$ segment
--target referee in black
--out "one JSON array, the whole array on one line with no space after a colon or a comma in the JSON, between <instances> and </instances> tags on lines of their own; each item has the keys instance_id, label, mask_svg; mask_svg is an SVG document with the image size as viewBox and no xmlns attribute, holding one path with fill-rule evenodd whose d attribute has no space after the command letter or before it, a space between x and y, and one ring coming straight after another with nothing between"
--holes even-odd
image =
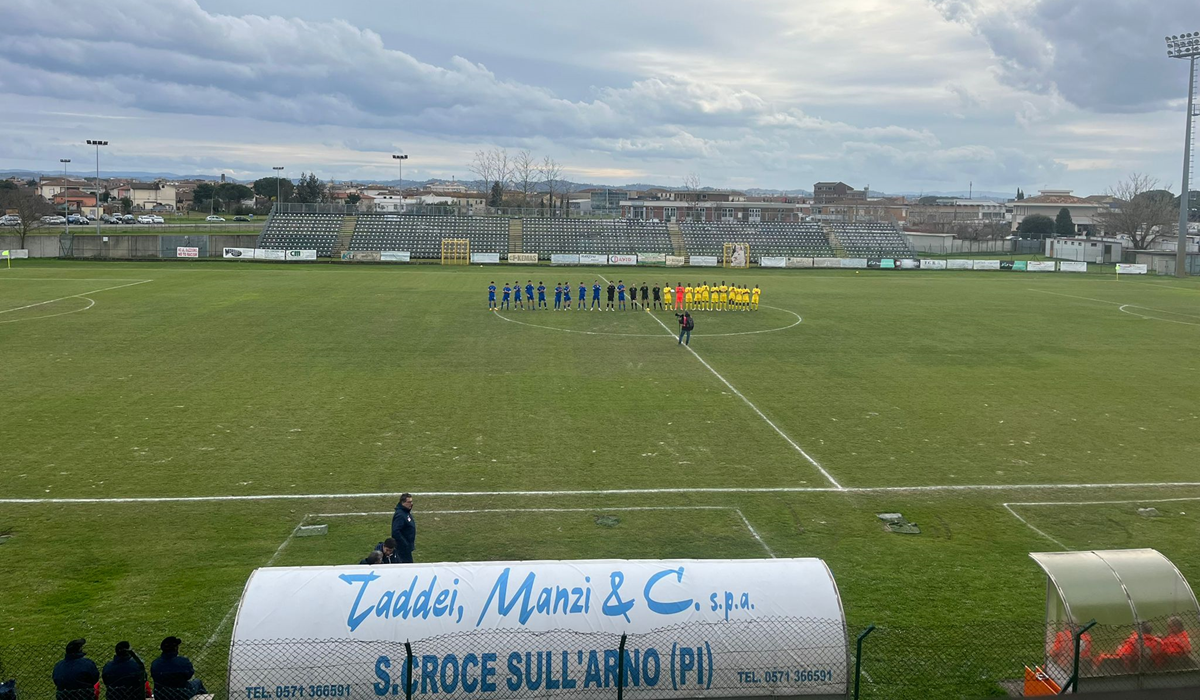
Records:
<instances>
[{"instance_id":1,"label":"referee in black","mask_svg":"<svg viewBox=\"0 0 1200 700\"><path fill-rule=\"evenodd\" d=\"M614 299L616 288L614 284L609 280L607 287L607 310L614 310Z\"/></svg>"},{"instance_id":2,"label":"referee in black","mask_svg":"<svg viewBox=\"0 0 1200 700\"><path fill-rule=\"evenodd\" d=\"M653 308L662 310L661 289L658 283L655 283L652 288L653 300Z\"/></svg>"}]
</instances>

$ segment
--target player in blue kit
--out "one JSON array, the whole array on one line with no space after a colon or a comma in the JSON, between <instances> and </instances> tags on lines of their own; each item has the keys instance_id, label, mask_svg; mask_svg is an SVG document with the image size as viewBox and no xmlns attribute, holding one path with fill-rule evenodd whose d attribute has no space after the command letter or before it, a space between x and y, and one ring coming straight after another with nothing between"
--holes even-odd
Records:
<instances>
[{"instance_id":1,"label":"player in blue kit","mask_svg":"<svg viewBox=\"0 0 1200 700\"><path fill-rule=\"evenodd\" d=\"M618 279L618 287L617 285L619 308L621 310L625 310L626 294L626 288L622 281Z\"/></svg>"},{"instance_id":2,"label":"player in blue kit","mask_svg":"<svg viewBox=\"0 0 1200 700\"><path fill-rule=\"evenodd\" d=\"M592 297L591 310L597 310L600 304L600 300L601 286L597 280L594 280L592 290Z\"/></svg>"},{"instance_id":3,"label":"player in blue kit","mask_svg":"<svg viewBox=\"0 0 1200 700\"><path fill-rule=\"evenodd\" d=\"M531 280L529 280L525 288L527 298L529 302L529 306L530 310L535 310L534 297L534 287Z\"/></svg>"},{"instance_id":4,"label":"player in blue kit","mask_svg":"<svg viewBox=\"0 0 1200 700\"><path fill-rule=\"evenodd\" d=\"M577 310L586 310L586 287L585 283L581 281L578 288L578 302Z\"/></svg>"},{"instance_id":5,"label":"player in blue kit","mask_svg":"<svg viewBox=\"0 0 1200 700\"><path fill-rule=\"evenodd\" d=\"M524 306L521 287L518 280L513 286L514 290L514 301L517 307L524 310Z\"/></svg>"},{"instance_id":6,"label":"player in blue kit","mask_svg":"<svg viewBox=\"0 0 1200 700\"><path fill-rule=\"evenodd\" d=\"M496 303L496 292L497 288L494 282L491 282L488 288L488 306L489 310L495 310L497 306Z\"/></svg>"},{"instance_id":7,"label":"player in blue kit","mask_svg":"<svg viewBox=\"0 0 1200 700\"><path fill-rule=\"evenodd\" d=\"M506 283L502 290L502 296L501 307L507 310L511 310L510 302L511 290L511 286Z\"/></svg>"},{"instance_id":8,"label":"player in blue kit","mask_svg":"<svg viewBox=\"0 0 1200 700\"><path fill-rule=\"evenodd\" d=\"M554 310L561 310L562 292L562 284L556 283L555 292Z\"/></svg>"},{"instance_id":9,"label":"player in blue kit","mask_svg":"<svg viewBox=\"0 0 1200 700\"><path fill-rule=\"evenodd\" d=\"M539 286L537 287L538 295L538 308L548 309L548 305L546 299L546 287L543 282L539 281Z\"/></svg>"},{"instance_id":10,"label":"player in blue kit","mask_svg":"<svg viewBox=\"0 0 1200 700\"><path fill-rule=\"evenodd\" d=\"M570 283L563 283L562 287L563 291L563 310L570 310L572 297L571 296L571 288Z\"/></svg>"}]
</instances>

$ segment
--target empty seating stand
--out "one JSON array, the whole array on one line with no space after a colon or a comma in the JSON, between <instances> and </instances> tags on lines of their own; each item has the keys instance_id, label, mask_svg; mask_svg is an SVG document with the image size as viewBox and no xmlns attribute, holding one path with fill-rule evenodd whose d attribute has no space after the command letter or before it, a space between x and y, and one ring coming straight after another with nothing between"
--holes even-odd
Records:
<instances>
[{"instance_id":1,"label":"empty seating stand","mask_svg":"<svg viewBox=\"0 0 1200 700\"><path fill-rule=\"evenodd\" d=\"M350 251L409 251L414 259L438 259L441 255L441 243L443 239L469 239L471 252L501 253L504 257L508 252L509 219L496 217L452 217L374 214L365 214L357 217L354 233L349 246Z\"/></svg>"},{"instance_id":2,"label":"empty seating stand","mask_svg":"<svg viewBox=\"0 0 1200 700\"><path fill-rule=\"evenodd\" d=\"M270 217L257 242L258 248L284 250L293 249L316 250L318 256L328 257L339 235L343 219L343 214L323 213L276 213Z\"/></svg>"},{"instance_id":3,"label":"empty seating stand","mask_svg":"<svg viewBox=\"0 0 1200 700\"><path fill-rule=\"evenodd\" d=\"M822 228L818 224L787 222L767 222L754 224L731 222L710 222L684 221L679 225L689 254L722 256L725 243L748 243L751 259L756 260L762 257L835 257L834 251Z\"/></svg>"},{"instance_id":4,"label":"empty seating stand","mask_svg":"<svg viewBox=\"0 0 1200 700\"><path fill-rule=\"evenodd\" d=\"M576 254L600 254L671 253L673 249L666 224L654 221L619 219L549 219L527 218L523 220L522 245L523 252L538 253L543 260L555 253Z\"/></svg>"},{"instance_id":5,"label":"empty seating stand","mask_svg":"<svg viewBox=\"0 0 1200 700\"><path fill-rule=\"evenodd\" d=\"M890 224L879 223L839 224L829 225L840 242L847 256L859 258L914 258L918 255L910 247L905 236Z\"/></svg>"}]
</instances>

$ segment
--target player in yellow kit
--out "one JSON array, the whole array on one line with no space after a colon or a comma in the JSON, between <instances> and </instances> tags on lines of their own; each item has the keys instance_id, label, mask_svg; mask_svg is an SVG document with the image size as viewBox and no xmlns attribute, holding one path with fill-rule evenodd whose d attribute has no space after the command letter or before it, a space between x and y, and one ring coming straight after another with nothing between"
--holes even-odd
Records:
<instances>
[{"instance_id":1,"label":"player in yellow kit","mask_svg":"<svg viewBox=\"0 0 1200 700\"><path fill-rule=\"evenodd\" d=\"M723 310L727 309L728 299L728 287L724 281L722 281L718 287L718 309Z\"/></svg>"},{"instance_id":2,"label":"player in yellow kit","mask_svg":"<svg viewBox=\"0 0 1200 700\"><path fill-rule=\"evenodd\" d=\"M700 291L701 310L711 310L710 301L710 288L706 281L702 283Z\"/></svg>"},{"instance_id":3,"label":"player in yellow kit","mask_svg":"<svg viewBox=\"0 0 1200 700\"><path fill-rule=\"evenodd\" d=\"M669 311L674 310L675 295L674 288L668 283L663 285L662 290L662 297L664 309Z\"/></svg>"},{"instance_id":4,"label":"player in yellow kit","mask_svg":"<svg viewBox=\"0 0 1200 700\"><path fill-rule=\"evenodd\" d=\"M684 303L684 310L690 310L693 308L693 303L694 290L690 283L685 288Z\"/></svg>"},{"instance_id":5,"label":"player in yellow kit","mask_svg":"<svg viewBox=\"0 0 1200 700\"><path fill-rule=\"evenodd\" d=\"M757 283L751 292L751 310L758 310L759 306L760 298L761 291Z\"/></svg>"},{"instance_id":6,"label":"player in yellow kit","mask_svg":"<svg viewBox=\"0 0 1200 700\"><path fill-rule=\"evenodd\" d=\"M751 293L750 288L744 286L742 289L742 302L743 310L750 310L750 299Z\"/></svg>"}]
</instances>

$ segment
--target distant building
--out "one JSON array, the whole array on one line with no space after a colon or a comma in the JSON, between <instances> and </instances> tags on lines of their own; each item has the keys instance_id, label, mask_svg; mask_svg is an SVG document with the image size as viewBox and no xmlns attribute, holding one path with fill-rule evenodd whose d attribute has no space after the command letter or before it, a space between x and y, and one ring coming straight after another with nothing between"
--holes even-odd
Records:
<instances>
[{"instance_id":1,"label":"distant building","mask_svg":"<svg viewBox=\"0 0 1200 700\"><path fill-rule=\"evenodd\" d=\"M788 203L735 201L689 201L644 199L620 201L621 217L631 219L651 219L663 221L738 222L750 223L769 222L797 222L803 220L804 205Z\"/></svg>"},{"instance_id":2,"label":"distant building","mask_svg":"<svg viewBox=\"0 0 1200 700\"><path fill-rule=\"evenodd\" d=\"M470 191L468 187L456 181L452 180L451 182L441 182L431 183L428 187L428 191L435 193L466 193Z\"/></svg>"},{"instance_id":3,"label":"distant building","mask_svg":"<svg viewBox=\"0 0 1200 700\"><path fill-rule=\"evenodd\" d=\"M918 204L909 207L907 220L910 227L917 227L930 231L944 231L955 226L979 226L1005 222L1008 216L1006 204L986 200L943 198L931 204Z\"/></svg>"},{"instance_id":4,"label":"distant building","mask_svg":"<svg viewBox=\"0 0 1200 700\"><path fill-rule=\"evenodd\" d=\"M96 188L91 182L84 180L72 178L56 177L43 177L39 180L38 187L38 194L49 201L62 192L67 190L90 191L94 192Z\"/></svg>"},{"instance_id":5,"label":"distant building","mask_svg":"<svg viewBox=\"0 0 1200 700\"><path fill-rule=\"evenodd\" d=\"M97 205L98 197L95 193L89 193L74 189L69 189L58 193L50 199L57 211L76 214L81 213L91 218L97 217L102 213Z\"/></svg>"},{"instance_id":6,"label":"distant building","mask_svg":"<svg viewBox=\"0 0 1200 700\"><path fill-rule=\"evenodd\" d=\"M1097 216L1101 210L1110 206L1102 201L1081 198L1072 195L1070 190L1040 190L1038 196L1012 202L1012 213L1011 230L1016 231L1024 218L1037 214L1055 219L1061 209L1067 208L1071 215L1077 233L1091 233L1097 226Z\"/></svg>"},{"instance_id":7,"label":"distant building","mask_svg":"<svg viewBox=\"0 0 1200 700\"><path fill-rule=\"evenodd\" d=\"M622 205L622 201L630 198L633 194L627 190L609 189L595 189L587 191L591 200L591 210L599 212L616 212L620 210Z\"/></svg>"},{"instance_id":8,"label":"distant building","mask_svg":"<svg viewBox=\"0 0 1200 700\"><path fill-rule=\"evenodd\" d=\"M814 184L813 191L813 204L817 205L826 204L847 200L867 200L867 194L866 190L857 190L846 184L847 183L840 182L819 182Z\"/></svg>"},{"instance_id":9,"label":"distant building","mask_svg":"<svg viewBox=\"0 0 1200 700\"><path fill-rule=\"evenodd\" d=\"M115 194L118 199L127 197L131 200L133 211L175 211L177 206L177 189L175 185L160 181L151 183L133 182L119 188Z\"/></svg>"}]
</instances>

